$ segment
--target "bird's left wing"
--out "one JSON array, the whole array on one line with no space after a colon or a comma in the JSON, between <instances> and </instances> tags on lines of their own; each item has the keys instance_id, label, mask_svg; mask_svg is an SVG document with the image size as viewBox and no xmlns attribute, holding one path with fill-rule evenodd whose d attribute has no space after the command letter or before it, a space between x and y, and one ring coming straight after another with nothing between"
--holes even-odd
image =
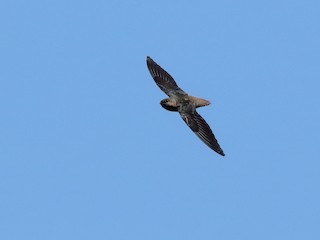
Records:
<instances>
[{"instance_id":1,"label":"bird's left wing","mask_svg":"<svg viewBox=\"0 0 320 240\"><path fill-rule=\"evenodd\" d=\"M225 155L214 135L212 131L209 126L203 118L202 118L196 111L192 114L181 112L179 112L182 118L195 134L210 148L219 154L223 156L225 156Z\"/></svg>"}]
</instances>

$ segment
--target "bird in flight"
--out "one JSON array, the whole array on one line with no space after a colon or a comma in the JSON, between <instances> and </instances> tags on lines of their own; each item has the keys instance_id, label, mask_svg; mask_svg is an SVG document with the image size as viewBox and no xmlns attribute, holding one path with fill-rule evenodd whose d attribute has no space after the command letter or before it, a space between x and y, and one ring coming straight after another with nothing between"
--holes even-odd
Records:
<instances>
[{"instance_id":1,"label":"bird in flight","mask_svg":"<svg viewBox=\"0 0 320 240\"><path fill-rule=\"evenodd\" d=\"M206 106L211 103L207 100L195 97L189 95L180 88L178 86L172 76L168 73L162 68L153 60L148 56L146 61L148 69L152 77L158 86L163 92L170 97L160 101L161 106L167 110L177 112L179 112L180 115L185 122L190 128L207 146L219 154L225 157L225 155L208 124L206 122L198 113L195 108Z\"/></svg>"}]
</instances>

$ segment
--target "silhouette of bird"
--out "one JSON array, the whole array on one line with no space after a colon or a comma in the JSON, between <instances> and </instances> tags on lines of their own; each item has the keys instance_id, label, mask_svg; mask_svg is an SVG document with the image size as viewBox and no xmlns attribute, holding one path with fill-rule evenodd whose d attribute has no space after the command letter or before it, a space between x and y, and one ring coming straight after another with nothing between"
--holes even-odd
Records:
<instances>
[{"instance_id":1,"label":"silhouette of bird","mask_svg":"<svg viewBox=\"0 0 320 240\"><path fill-rule=\"evenodd\" d=\"M225 157L225 155L208 124L206 122L198 113L195 108L206 106L210 104L209 101L201 98L195 97L189 95L180 88L178 86L172 76L168 73L162 68L153 60L148 56L146 61L148 69L152 77L158 86L163 92L170 97L160 101L161 106L167 110L177 112L179 112L180 115L185 122L190 128L207 146L219 154Z\"/></svg>"}]
</instances>

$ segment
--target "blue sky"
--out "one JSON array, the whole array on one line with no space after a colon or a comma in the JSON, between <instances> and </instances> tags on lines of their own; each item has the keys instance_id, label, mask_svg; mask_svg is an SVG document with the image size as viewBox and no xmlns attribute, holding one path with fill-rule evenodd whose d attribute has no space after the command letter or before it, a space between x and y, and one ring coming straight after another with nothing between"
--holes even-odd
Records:
<instances>
[{"instance_id":1,"label":"blue sky","mask_svg":"<svg viewBox=\"0 0 320 240\"><path fill-rule=\"evenodd\" d=\"M144 1L65 1L2 1L0 5L0 110L0 239L55 239L168 239L241 239L320 239L320 194L319 190L320 172L320 93L320 47L320 1L277 0L261 1ZM226 155L222 157L205 146L188 128L177 113L168 112L159 105L160 100L166 97L155 84L147 70L145 59L148 54L173 76L181 88L190 94L210 100L213 104L198 111L210 125Z\"/></svg>"}]
</instances>

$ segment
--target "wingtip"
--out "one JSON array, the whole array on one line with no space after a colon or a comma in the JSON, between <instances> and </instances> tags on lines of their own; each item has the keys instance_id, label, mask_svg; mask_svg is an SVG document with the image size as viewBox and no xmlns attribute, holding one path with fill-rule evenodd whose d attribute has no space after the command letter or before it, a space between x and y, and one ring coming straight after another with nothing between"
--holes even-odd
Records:
<instances>
[{"instance_id":1,"label":"wingtip","mask_svg":"<svg viewBox=\"0 0 320 240\"><path fill-rule=\"evenodd\" d=\"M222 156L225 156L225 154L222 149L218 149L220 150L215 150L216 152Z\"/></svg>"},{"instance_id":2,"label":"wingtip","mask_svg":"<svg viewBox=\"0 0 320 240\"><path fill-rule=\"evenodd\" d=\"M223 156L225 156L225 154L221 148L220 149L220 150L216 152L219 154Z\"/></svg>"},{"instance_id":3,"label":"wingtip","mask_svg":"<svg viewBox=\"0 0 320 240\"><path fill-rule=\"evenodd\" d=\"M151 64L153 60L152 61L151 57L147 56L146 58L146 62L147 64Z\"/></svg>"}]
</instances>

